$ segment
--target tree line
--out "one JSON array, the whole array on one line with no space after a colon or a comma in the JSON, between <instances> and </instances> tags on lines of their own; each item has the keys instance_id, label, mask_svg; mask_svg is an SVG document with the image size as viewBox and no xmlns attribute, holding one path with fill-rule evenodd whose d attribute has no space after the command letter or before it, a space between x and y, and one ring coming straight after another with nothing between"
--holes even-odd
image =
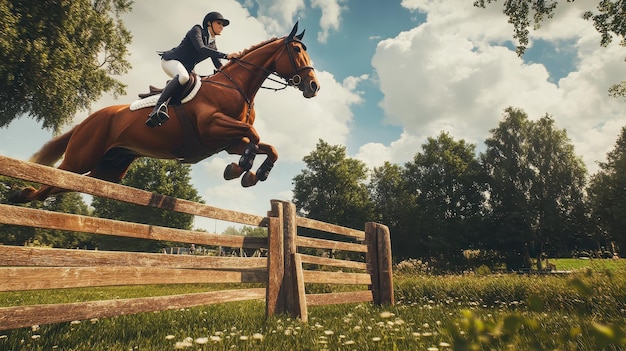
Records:
<instances>
[{"instance_id":1,"label":"tree line","mask_svg":"<svg viewBox=\"0 0 626 351\"><path fill-rule=\"evenodd\" d=\"M503 119L485 141L486 149L477 155L476 145L455 139L444 131L435 138L430 137L411 161L402 165L388 162L369 171L363 162L347 157L345 147L319 141L316 150L303 159L307 168L294 178L294 202L302 215L329 222L360 228L364 222L374 220L390 226L394 259L421 258L442 269L457 270L484 263L509 269L530 268L532 258L541 265L541 256L567 257L584 252L611 256L617 250L626 248L626 128L622 129L614 150L610 152L597 173L589 177L581 158L577 156L565 130L558 129L552 117L546 115L537 120L530 120L524 111L510 107L505 110Z\"/></svg>"}]
</instances>

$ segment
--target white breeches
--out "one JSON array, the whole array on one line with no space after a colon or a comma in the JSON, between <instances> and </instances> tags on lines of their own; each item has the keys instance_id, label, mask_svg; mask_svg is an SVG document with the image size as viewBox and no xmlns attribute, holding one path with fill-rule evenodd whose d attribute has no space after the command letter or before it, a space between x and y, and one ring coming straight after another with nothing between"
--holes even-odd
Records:
<instances>
[{"instance_id":1,"label":"white breeches","mask_svg":"<svg viewBox=\"0 0 626 351\"><path fill-rule=\"evenodd\" d=\"M178 80L180 85L184 85L190 80L189 74L186 69L182 63L176 60L161 60L161 65L163 69L169 76L173 78L174 76L178 75Z\"/></svg>"}]
</instances>

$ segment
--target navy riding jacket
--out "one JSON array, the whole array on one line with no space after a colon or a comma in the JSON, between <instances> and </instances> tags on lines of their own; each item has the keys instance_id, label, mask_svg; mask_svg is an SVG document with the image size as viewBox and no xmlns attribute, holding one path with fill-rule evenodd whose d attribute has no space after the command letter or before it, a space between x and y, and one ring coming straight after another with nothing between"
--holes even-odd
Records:
<instances>
[{"instance_id":1,"label":"navy riding jacket","mask_svg":"<svg viewBox=\"0 0 626 351\"><path fill-rule=\"evenodd\" d=\"M209 44L209 35L208 30L203 28L199 25L194 25L187 33L179 45L171 49L160 54L163 60L176 60L182 63L189 73L194 70L196 64L210 57L218 70L223 64L218 59L226 59L227 55L218 51L214 42Z\"/></svg>"}]
</instances>

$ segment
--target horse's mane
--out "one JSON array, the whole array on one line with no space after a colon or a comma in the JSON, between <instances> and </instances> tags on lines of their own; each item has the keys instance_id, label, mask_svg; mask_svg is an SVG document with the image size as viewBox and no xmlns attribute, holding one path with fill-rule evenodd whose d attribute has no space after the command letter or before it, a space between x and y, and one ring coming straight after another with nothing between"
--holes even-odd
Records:
<instances>
[{"instance_id":1,"label":"horse's mane","mask_svg":"<svg viewBox=\"0 0 626 351\"><path fill-rule=\"evenodd\" d=\"M269 39L249 47L241 52L241 54L240 58L242 58L249 53L261 47L266 45L279 39L280 38L274 37ZM230 65L233 61L229 61L226 65Z\"/></svg>"}]
</instances>

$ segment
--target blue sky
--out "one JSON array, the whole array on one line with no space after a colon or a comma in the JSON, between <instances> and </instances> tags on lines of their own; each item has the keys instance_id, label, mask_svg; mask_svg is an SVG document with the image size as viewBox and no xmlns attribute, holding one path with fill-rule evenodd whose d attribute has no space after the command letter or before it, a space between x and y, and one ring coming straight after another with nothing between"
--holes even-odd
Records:
<instances>
[{"instance_id":1,"label":"blue sky","mask_svg":"<svg viewBox=\"0 0 626 351\"><path fill-rule=\"evenodd\" d=\"M237 181L224 181L221 175L224 167L238 158L224 154L216 155L193 166L192 179L201 196L209 205L256 214L266 214L270 199L291 200L292 180L304 167L302 158L314 150L318 139L346 146L349 156L364 161L371 169L387 161L402 164L411 160L428 137L435 137L442 131L476 145L480 152L491 128L497 127L506 106L523 108L532 120L549 113L555 119L557 127L566 130L575 148L591 174L597 170L596 162L605 160L626 120L623 116L624 101L608 97L607 87L624 79L626 49L615 44L605 48L600 47L598 34L590 23L580 18L582 11L593 8L593 1L560 2L554 19L531 33L531 45L522 59L515 54L512 28L497 2L487 9L474 9L472 0L228 0L212 1L188 0L174 7L166 0L135 3L133 12L123 17L134 38L130 50L133 69L119 79L128 85L127 94L116 99L106 94L92 106L92 111L111 104L130 103L151 84L162 86L167 78L154 51L168 49L177 44L188 29L210 11L219 11L232 21L216 43L223 52L238 51L274 36L285 36L297 20L306 31L304 39L321 83L321 89L317 97L305 100L294 88L277 92L261 91L256 98L257 121L255 125L263 140L275 146L281 155L268 180L251 188L242 188ZM25 160L53 135L28 118L22 118L0 132L0 154ZM198 219L195 226L210 230L223 228L214 221ZM213 66L207 61L196 68L201 75L212 72ZM84 111L75 115L75 123L82 121L89 113Z\"/></svg>"}]
</instances>

